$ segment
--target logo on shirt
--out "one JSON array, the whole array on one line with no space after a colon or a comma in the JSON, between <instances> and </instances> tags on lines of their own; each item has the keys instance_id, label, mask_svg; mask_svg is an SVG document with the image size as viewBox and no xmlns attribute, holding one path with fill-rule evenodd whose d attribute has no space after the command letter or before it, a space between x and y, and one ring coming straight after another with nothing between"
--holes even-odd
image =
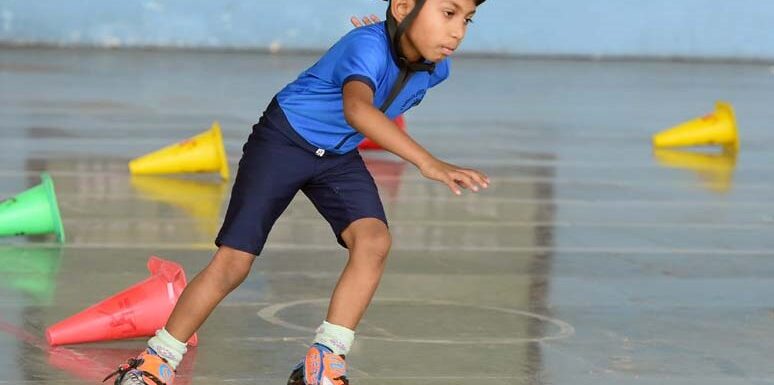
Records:
<instances>
[{"instance_id":1,"label":"logo on shirt","mask_svg":"<svg viewBox=\"0 0 774 385\"><path fill-rule=\"evenodd\" d=\"M424 97L426 93L426 89L421 89L416 92L411 96L407 98L401 106L400 111L404 112L411 108L420 104Z\"/></svg>"}]
</instances>

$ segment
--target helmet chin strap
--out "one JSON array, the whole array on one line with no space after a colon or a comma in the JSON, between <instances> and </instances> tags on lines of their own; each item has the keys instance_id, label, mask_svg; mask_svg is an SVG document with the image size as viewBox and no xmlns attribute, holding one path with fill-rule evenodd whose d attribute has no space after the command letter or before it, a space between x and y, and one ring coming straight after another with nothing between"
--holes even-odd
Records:
<instances>
[{"instance_id":1,"label":"helmet chin strap","mask_svg":"<svg viewBox=\"0 0 774 385\"><path fill-rule=\"evenodd\" d=\"M415 6L402 21L398 23L391 11L391 6L387 6L386 19L386 24L388 33L392 40L392 47L395 53L399 66L406 66L410 71L415 72L425 71L426 72L433 72L435 68L435 63L428 63L426 59L422 58L418 61L414 62L410 62L406 57L401 46L401 40L403 36L414 21L424 5L425 0L415 0Z\"/></svg>"},{"instance_id":2,"label":"helmet chin strap","mask_svg":"<svg viewBox=\"0 0 774 385\"><path fill-rule=\"evenodd\" d=\"M398 24L392 13L390 5L388 6L386 16L386 26L388 34L392 40L391 45L392 52L395 56L400 71L396 80L387 98L379 109L385 113L389 107L409 81L413 73L422 71L432 73L435 69L435 63L429 63L423 58L416 62L410 62L403 53L400 42L403 35L416 18L425 2L425 0L416 0L415 5L411 12Z\"/></svg>"}]
</instances>

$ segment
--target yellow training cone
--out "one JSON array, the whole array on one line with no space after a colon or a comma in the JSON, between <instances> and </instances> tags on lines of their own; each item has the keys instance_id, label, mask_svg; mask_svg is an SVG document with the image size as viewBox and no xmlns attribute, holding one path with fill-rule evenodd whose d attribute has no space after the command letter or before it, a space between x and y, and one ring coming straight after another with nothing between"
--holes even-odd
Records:
<instances>
[{"instance_id":1,"label":"yellow training cone","mask_svg":"<svg viewBox=\"0 0 774 385\"><path fill-rule=\"evenodd\" d=\"M653 143L654 147L673 147L694 146L721 145L730 150L735 151L739 151L739 143L736 120L733 108L728 102L716 102L716 110L712 113L700 118L695 119L661 132L653 136Z\"/></svg>"},{"instance_id":2,"label":"yellow training cone","mask_svg":"<svg viewBox=\"0 0 774 385\"><path fill-rule=\"evenodd\" d=\"M660 165L670 168L688 170L694 172L698 177L703 187L711 191L722 193L728 192L732 188L734 171L736 167L737 159L737 153L729 150L722 153L702 153L687 151L683 151L660 149L654 150L654 157Z\"/></svg>"},{"instance_id":3,"label":"yellow training cone","mask_svg":"<svg viewBox=\"0 0 774 385\"><path fill-rule=\"evenodd\" d=\"M199 172L219 172L222 179L227 180L229 176L228 162L219 123L215 121L209 130L184 141L174 144L133 160L128 164L131 174L165 174Z\"/></svg>"}]
</instances>

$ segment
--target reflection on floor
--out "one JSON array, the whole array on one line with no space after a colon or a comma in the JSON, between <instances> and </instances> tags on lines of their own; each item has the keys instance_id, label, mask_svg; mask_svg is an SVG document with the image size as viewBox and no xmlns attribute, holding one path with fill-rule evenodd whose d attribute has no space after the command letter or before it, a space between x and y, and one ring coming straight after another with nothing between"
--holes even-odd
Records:
<instances>
[{"instance_id":1,"label":"reflection on floor","mask_svg":"<svg viewBox=\"0 0 774 385\"><path fill-rule=\"evenodd\" d=\"M380 189L395 240L386 276L361 327L349 361L354 384L723 384L772 384L772 292L774 288L774 206L768 201L774 191L773 78L765 66L751 65L490 60L458 59L451 80L428 95L420 108L407 116L409 133L443 159L489 172L494 184L487 192L453 197L444 186L423 179L414 167L388 154L364 154ZM5 238L0 245L0 384L96 384L117 364L143 347L144 339L49 348L43 336L46 327L146 277L146 259L153 254L182 263L190 278L209 261L231 187L216 175L129 177L127 160L206 129L213 120L221 121L233 172L250 127L274 93L315 58L183 52L89 51L18 49L0 53L0 196L8 197L38 183L40 170L53 175L69 240L62 246L49 236ZM325 313L326 300L347 257L320 216L303 196L298 196L275 227L266 250L248 280L223 303L200 331L201 345L188 354L179 372L181 384L281 384ZM742 150L738 157L719 153L651 150L649 135L700 113L717 98L734 102L742 130ZM38 71L22 70L32 63Z\"/></svg>"}]
</instances>

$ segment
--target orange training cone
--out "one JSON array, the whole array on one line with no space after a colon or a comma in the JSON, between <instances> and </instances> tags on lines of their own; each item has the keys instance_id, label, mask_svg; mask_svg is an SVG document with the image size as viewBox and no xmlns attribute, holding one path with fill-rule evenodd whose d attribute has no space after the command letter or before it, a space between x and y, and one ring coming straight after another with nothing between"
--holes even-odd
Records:
<instances>
[{"instance_id":1,"label":"orange training cone","mask_svg":"<svg viewBox=\"0 0 774 385\"><path fill-rule=\"evenodd\" d=\"M674 147L693 146L722 145L727 149L735 152L739 150L739 143L736 120L733 108L729 103L720 101L716 103L716 110L712 113L700 118L694 119L659 133L653 136L653 143L654 147Z\"/></svg>"},{"instance_id":2,"label":"orange training cone","mask_svg":"<svg viewBox=\"0 0 774 385\"><path fill-rule=\"evenodd\" d=\"M227 180L229 176L228 162L222 137L220 126L218 122L213 122L210 129L189 139L166 147L133 160L128 164L131 174L165 174L199 172L218 172L223 180Z\"/></svg>"},{"instance_id":3,"label":"orange training cone","mask_svg":"<svg viewBox=\"0 0 774 385\"><path fill-rule=\"evenodd\" d=\"M358 150L383 150L383 148L374 142L367 138L365 138L358 146ZM405 119L404 119L403 115L400 115L393 120L393 121L401 130L405 131L406 129Z\"/></svg>"},{"instance_id":4,"label":"orange training cone","mask_svg":"<svg viewBox=\"0 0 774 385\"><path fill-rule=\"evenodd\" d=\"M157 330L165 325L179 297L186 285L185 273L179 264L151 256L147 264L151 276L145 280L130 287L48 328L46 332L48 342L51 346L153 336ZM195 333L187 343L193 346L199 342Z\"/></svg>"}]
</instances>

